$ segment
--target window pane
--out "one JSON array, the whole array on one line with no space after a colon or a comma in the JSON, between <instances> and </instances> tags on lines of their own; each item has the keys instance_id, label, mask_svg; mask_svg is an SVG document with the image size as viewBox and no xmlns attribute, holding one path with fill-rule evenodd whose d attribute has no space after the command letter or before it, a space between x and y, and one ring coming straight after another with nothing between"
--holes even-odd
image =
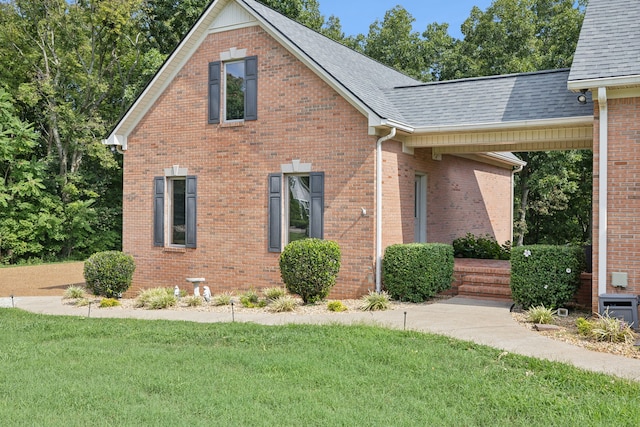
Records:
<instances>
[{"instance_id":1,"label":"window pane","mask_svg":"<svg viewBox=\"0 0 640 427\"><path fill-rule=\"evenodd\" d=\"M171 221L171 243L177 245L185 245L186 225L186 203L185 180L180 179L178 180L172 180L172 190L171 199L172 207L170 212L172 216Z\"/></svg>"},{"instance_id":2,"label":"window pane","mask_svg":"<svg viewBox=\"0 0 640 427\"><path fill-rule=\"evenodd\" d=\"M309 236L309 212L311 200L309 186L309 176L288 176L289 195L288 224L288 242L305 238Z\"/></svg>"},{"instance_id":3,"label":"window pane","mask_svg":"<svg viewBox=\"0 0 640 427\"><path fill-rule=\"evenodd\" d=\"M244 61L225 64L226 82L226 89L225 93L226 99L226 120L239 120L244 119L245 79L245 68Z\"/></svg>"}]
</instances>

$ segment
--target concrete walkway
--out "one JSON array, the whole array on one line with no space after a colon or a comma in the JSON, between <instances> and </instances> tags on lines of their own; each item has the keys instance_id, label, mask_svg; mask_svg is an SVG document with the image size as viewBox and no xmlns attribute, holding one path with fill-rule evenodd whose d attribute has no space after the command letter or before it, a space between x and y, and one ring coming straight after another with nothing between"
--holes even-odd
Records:
<instances>
[{"instance_id":1,"label":"concrete walkway","mask_svg":"<svg viewBox=\"0 0 640 427\"><path fill-rule=\"evenodd\" d=\"M376 312L327 313L310 315L291 313L235 313L234 320L238 322L251 322L267 325L277 325L289 323L323 324L332 323L350 324L362 322L392 328L429 332L475 342L518 354L567 363L587 370L605 373L640 382L640 360L592 351L548 338L522 327L513 320L509 311L511 304L489 301L455 297L435 304L409 306L405 309ZM228 322L232 321L230 313L222 313L185 310L154 310L100 309L94 307L89 314L93 318L126 318L179 320L205 323L214 322ZM88 307L80 308L63 304L61 297L16 297L13 301L9 298L0 298L0 307L15 307L40 314L88 316Z\"/></svg>"}]
</instances>

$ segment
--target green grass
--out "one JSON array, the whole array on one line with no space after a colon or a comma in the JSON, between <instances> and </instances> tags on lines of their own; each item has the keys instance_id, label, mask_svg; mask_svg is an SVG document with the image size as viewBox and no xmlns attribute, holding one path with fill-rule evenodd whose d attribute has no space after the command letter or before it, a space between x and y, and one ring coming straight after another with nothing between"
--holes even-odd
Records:
<instances>
[{"instance_id":1,"label":"green grass","mask_svg":"<svg viewBox=\"0 0 640 427\"><path fill-rule=\"evenodd\" d=\"M487 347L430 334L389 330L372 326L312 325L263 326L243 323L219 324L45 316L14 309L0 309L0 425L94 426L123 425L343 426L361 425L374 426L436 425L440 426L633 425L640 417L640 384L586 372L564 365L508 354Z\"/></svg>"}]
</instances>

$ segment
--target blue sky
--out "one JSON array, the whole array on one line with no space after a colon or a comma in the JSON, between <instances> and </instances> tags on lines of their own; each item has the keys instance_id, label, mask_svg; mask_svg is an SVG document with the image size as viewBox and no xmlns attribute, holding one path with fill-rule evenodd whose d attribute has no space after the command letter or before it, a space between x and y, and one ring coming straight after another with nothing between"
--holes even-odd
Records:
<instances>
[{"instance_id":1,"label":"blue sky","mask_svg":"<svg viewBox=\"0 0 640 427\"><path fill-rule=\"evenodd\" d=\"M416 20L414 24L414 30L421 33L430 22L449 23L449 34L457 38L461 38L460 26L469 15L474 4L484 11L491 4L491 0L385 0L319 0L320 10L326 19L331 15L335 15L340 19L343 31L346 35L367 34L369 30L369 25L377 19L382 21L386 12L398 5L404 7Z\"/></svg>"}]
</instances>

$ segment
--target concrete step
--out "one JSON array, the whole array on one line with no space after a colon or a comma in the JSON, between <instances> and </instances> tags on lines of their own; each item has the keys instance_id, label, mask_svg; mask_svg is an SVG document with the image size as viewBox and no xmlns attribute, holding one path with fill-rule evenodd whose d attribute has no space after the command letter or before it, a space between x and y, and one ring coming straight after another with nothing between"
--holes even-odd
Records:
<instances>
[{"instance_id":1,"label":"concrete step","mask_svg":"<svg viewBox=\"0 0 640 427\"><path fill-rule=\"evenodd\" d=\"M510 283L510 276L498 275L481 275L475 274L473 275L466 275L462 277L462 284L487 285L504 286L509 287Z\"/></svg>"},{"instance_id":2,"label":"concrete step","mask_svg":"<svg viewBox=\"0 0 640 427\"><path fill-rule=\"evenodd\" d=\"M460 296L491 299L503 301L511 300L511 291L509 287L501 286L494 286L465 284L458 287L458 295Z\"/></svg>"}]
</instances>

